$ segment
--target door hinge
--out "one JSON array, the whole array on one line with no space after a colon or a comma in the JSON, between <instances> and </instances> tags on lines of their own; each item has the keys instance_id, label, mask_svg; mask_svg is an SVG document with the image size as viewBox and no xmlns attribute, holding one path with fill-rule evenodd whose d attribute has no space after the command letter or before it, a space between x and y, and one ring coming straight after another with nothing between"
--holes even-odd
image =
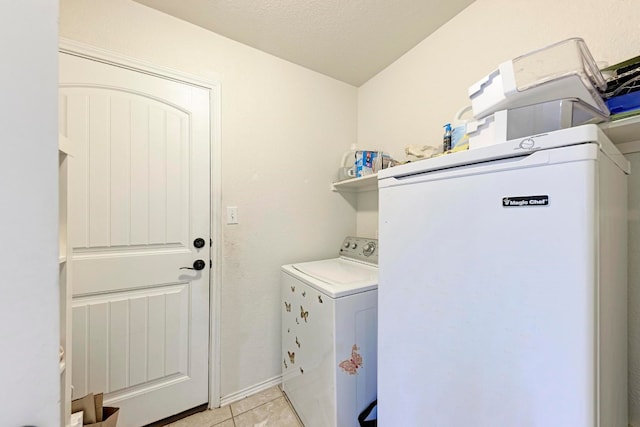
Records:
<instances>
[{"instance_id":1,"label":"door hinge","mask_svg":"<svg viewBox=\"0 0 640 427\"><path fill-rule=\"evenodd\" d=\"M210 238L210 247L212 247L213 241L212 243L212 238Z\"/></svg>"},{"instance_id":2,"label":"door hinge","mask_svg":"<svg viewBox=\"0 0 640 427\"><path fill-rule=\"evenodd\" d=\"M212 268L212 260L210 260L210 268Z\"/></svg>"}]
</instances>

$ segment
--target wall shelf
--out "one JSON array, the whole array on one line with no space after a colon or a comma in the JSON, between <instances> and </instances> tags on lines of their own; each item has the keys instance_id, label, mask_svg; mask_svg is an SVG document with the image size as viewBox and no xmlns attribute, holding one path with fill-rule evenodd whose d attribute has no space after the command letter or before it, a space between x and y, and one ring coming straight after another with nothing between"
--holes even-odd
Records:
<instances>
[{"instance_id":1,"label":"wall shelf","mask_svg":"<svg viewBox=\"0 0 640 427\"><path fill-rule=\"evenodd\" d=\"M378 189L378 183L377 174L373 174L362 177L350 179L338 182L334 182L332 185L332 191L355 193L369 191L373 191Z\"/></svg>"},{"instance_id":2,"label":"wall shelf","mask_svg":"<svg viewBox=\"0 0 640 427\"><path fill-rule=\"evenodd\" d=\"M605 134L618 148L623 154L640 151L640 115L601 124L600 127Z\"/></svg>"}]
</instances>

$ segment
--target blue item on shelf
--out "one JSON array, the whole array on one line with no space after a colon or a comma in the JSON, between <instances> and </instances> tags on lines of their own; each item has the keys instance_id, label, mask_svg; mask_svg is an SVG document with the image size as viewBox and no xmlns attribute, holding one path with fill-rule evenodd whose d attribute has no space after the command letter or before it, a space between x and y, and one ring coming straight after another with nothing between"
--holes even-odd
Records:
<instances>
[{"instance_id":1,"label":"blue item on shelf","mask_svg":"<svg viewBox=\"0 0 640 427\"><path fill-rule=\"evenodd\" d=\"M375 173L373 169L375 160L378 155L378 151L356 151L356 177L361 177Z\"/></svg>"},{"instance_id":2,"label":"blue item on shelf","mask_svg":"<svg viewBox=\"0 0 640 427\"><path fill-rule=\"evenodd\" d=\"M618 114L639 109L640 109L640 91L627 94L618 96L611 98L606 101L607 106L612 114Z\"/></svg>"}]
</instances>

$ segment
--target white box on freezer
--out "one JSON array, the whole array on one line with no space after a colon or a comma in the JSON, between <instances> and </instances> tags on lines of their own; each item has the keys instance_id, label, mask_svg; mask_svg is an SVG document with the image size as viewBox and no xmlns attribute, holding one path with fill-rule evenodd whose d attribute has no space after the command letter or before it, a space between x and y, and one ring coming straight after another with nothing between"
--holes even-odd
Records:
<instances>
[{"instance_id":1,"label":"white box on freezer","mask_svg":"<svg viewBox=\"0 0 640 427\"><path fill-rule=\"evenodd\" d=\"M477 148L500 143L519 138L560 130L585 124L600 123L607 120L607 116L580 100L574 98L570 99L562 99L506 110L501 110L481 119L467 123L467 133L469 140L469 149Z\"/></svg>"},{"instance_id":2,"label":"white box on freezer","mask_svg":"<svg viewBox=\"0 0 640 427\"><path fill-rule=\"evenodd\" d=\"M468 91L471 102L474 117L479 119L500 110L509 109L560 99L571 98L580 99L608 116L609 111L597 90L606 88L606 84L583 40L578 38L574 38L562 41L502 63L498 68L471 86Z\"/></svg>"}]
</instances>

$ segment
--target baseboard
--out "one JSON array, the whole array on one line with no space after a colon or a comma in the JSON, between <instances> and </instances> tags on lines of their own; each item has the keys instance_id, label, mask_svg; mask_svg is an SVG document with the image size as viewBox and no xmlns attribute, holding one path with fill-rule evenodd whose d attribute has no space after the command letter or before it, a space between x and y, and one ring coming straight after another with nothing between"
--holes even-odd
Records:
<instances>
[{"instance_id":1,"label":"baseboard","mask_svg":"<svg viewBox=\"0 0 640 427\"><path fill-rule=\"evenodd\" d=\"M282 376L278 374L277 376L246 388L228 395L222 397L220 402L221 406L225 406L267 389L282 384Z\"/></svg>"}]
</instances>

